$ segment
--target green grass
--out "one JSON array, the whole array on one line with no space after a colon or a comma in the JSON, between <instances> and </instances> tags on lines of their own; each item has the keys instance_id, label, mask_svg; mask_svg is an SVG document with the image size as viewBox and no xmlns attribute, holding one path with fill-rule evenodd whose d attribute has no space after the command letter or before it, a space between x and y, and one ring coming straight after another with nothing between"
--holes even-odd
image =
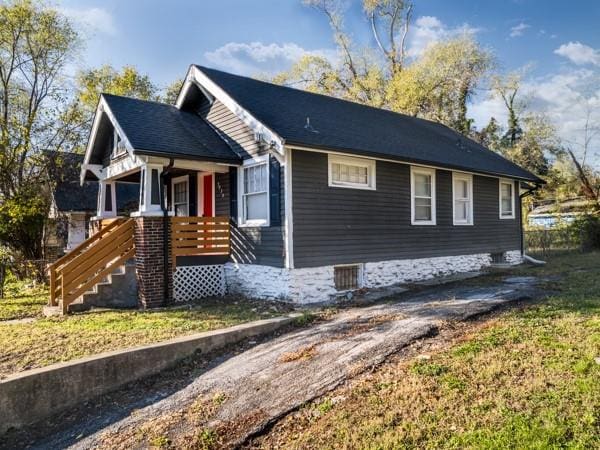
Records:
<instances>
[{"instance_id":1,"label":"green grass","mask_svg":"<svg viewBox=\"0 0 600 450\"><path fill-rule=\"evenodd\" d=\"M320 408L320 403L316 402L277 426L259 443L264 447L293 448L370 448L374 449L411 448L484 449L511 448L600 448L600 366L595 359L600 356L600 253L582 254L573 253L553 256L547 266L518 269L515 274L549 277L545 287L555 290L551 297L525 309L508 311L484 324L475 325L463 340L424 359L417 358L384 365L372 375L334 394L344 398L324 414L316 415L307 412ZM503 274L498 274L472 283L486 283Z\"/></svg>"},{"instance_id":2,"label":"green grass","mask_svg":"<svg viewBox=\"0 0 600 450\"><path fill-rule=\"evenodd\" d=\"M31 282L17 281L11 280L6 283L5 290L5 298L0 300L0 321L41 316L42 307L48 302L48 290L46 286L42 285L34 286Z\"/></svg>"},{"instance_id":3,"label":"green grass","mask_svg":"<svg viewBox=\"0 0 600 450\"><path fill-rule=\"evenodd\" d=\"M287 312L288 308L268 302L263 302L226 298L198 302L184 307L156 310L140 311L136 310L93 312L77 314L63 317L39 318L33 322L13 324L0 322L0 378L13 373L102 352L155 342L183 335L212 330L255 320L281 315ZM47 300L47 294L42 289L34 295L28 290L21 291L13 290L8 298L0 304L0 317L11 318L40 315L41 308Z\"/></svg>"}]
</instances>

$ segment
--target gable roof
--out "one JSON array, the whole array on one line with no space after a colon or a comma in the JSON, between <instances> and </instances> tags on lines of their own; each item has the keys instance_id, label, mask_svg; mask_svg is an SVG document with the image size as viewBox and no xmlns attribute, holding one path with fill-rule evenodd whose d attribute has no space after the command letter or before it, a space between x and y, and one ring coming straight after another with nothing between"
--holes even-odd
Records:
<instances>
[{"instance_id":1,"label":"gable roof","mask_svg":"<svg viewBox=\"0 0 600 450\"><path fill-rule=\"evenodd\" d=\"M101 94L113 115L130 142L134 153L154 156L177 157L238 164L241 160L226 143L211 127L208 123L194 113L183 111L171 105L157 102L141 100L109 94Z\"/></svg>"},{"instance_id":2,"label":"gable roof","mask_svg":"<svg viewBox=\"0 0 600 450\"><path fill-rule=\"evenodd\" d=\"M539 183L543 182L540 178L472 140L465 137L442 124L327 96L265 82L200 66L194 66L199 70L253 116L280 136L289 147L294 145L421 164L439 166L485 174L505 176ZM311 126L306 126L308 117Z\"/></svg>"}]
</instances>

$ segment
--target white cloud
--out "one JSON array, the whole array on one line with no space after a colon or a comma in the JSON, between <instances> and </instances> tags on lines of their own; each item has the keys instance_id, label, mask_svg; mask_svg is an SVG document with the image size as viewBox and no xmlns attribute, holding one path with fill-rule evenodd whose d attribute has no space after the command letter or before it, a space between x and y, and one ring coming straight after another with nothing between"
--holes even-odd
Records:
<instances>
[{"instance_id":1,"label":"white cloud","mask_svg":"<svg viewBox=\"0 0 600 450\"><path fill-rule=\"evenodd\" d=\"M336 59L336 51L327 49L307 50L294 43L275 44L277 43L264 44L260 42L242 43L230 42L213 51L204 53L205 59L213 66L240 74L247 75L255 75L259 73L272 75L288 68L303 56L308 54L321 56L332 60Z\"/></svg>"},{"instance_id":2,"label":"white cloud","mask_svg":"<svg viewBox=\"0 0 600 450\"><path fill-rule=\"evenodd\" d=\"M577 65L584 65L589 64L600 65L600 51L579 42L570 42L566 44L563 44L554 51L555 54L565 57Z\"/></svg>"},{"instance_id":3,"label":"white cloud","mask_svg":"<svg viewBox=\"0 0 600 450\"><path fill-rule=\"evenodd\" d=\"M93 7L87 9L65 8L60 8L60 12L81 26L85 31L90 29L109 35L115 35L117 32L114 20L111 14L102 8Z\"/></svg>"},{"instance_id":4,"label":"white cloud","mask_svg":"<svg viewBox=\"0 0 600 450\"><path fill-rule=\"evenodd\" d=\"M512 38L522 36L527 29L531 26L523 22L522 22L517 25L510 28L510 32L509 36Z\"/></svg>"},{"instance_id":5,"label":"white cloud","mask_svg":"<svg viewBox=\"0 0 600 450\"><path fill-rule=\"evenodd\" d=\"M409 56L414 57L419 56L430 45L456 35L464 33L474 34L482 30L481 29L472 27L466 24L458 27L449 27L442 22L435 16L421 16L415 20L412 30L409 34L407 51Z\"/></svg>"}]
</instances>

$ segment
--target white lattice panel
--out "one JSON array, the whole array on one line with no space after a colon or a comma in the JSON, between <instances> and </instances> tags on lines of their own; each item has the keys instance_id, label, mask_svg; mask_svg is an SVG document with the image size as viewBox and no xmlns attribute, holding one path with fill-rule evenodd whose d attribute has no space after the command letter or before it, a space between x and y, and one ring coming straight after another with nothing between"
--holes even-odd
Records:
<instances>
[{"instance_id":1,"label":"white lattice panel","mask_svg":"<svg viewBox=\"0 0 600 450\"><path fill-rule=\"evenodd\" d=\"M205 297L225 295L225 281L223 265L201 265L199 266L180 266L176 268L173 281L174 295L175 301L188 301L200 299Z\"/></svg>"}]
</instances>

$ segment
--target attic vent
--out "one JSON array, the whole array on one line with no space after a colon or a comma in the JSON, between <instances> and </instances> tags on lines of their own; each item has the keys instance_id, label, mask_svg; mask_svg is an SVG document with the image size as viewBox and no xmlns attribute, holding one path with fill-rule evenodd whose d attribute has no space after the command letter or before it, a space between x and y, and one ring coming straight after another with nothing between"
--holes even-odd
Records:
<instances>
[{"instance_id":1,"label":"attic vent","mask_svg":"<svg viewBox=\"0 0 600 450\"><path fill-rule=\"evenodd\" d=\"M354 290L359 288L361 283L362 273L362 269L361 265L349 265L347 266L340 266L334 267L334 278L335 286L336 290L341 291Z\"/></svg>"}]
</instances>

